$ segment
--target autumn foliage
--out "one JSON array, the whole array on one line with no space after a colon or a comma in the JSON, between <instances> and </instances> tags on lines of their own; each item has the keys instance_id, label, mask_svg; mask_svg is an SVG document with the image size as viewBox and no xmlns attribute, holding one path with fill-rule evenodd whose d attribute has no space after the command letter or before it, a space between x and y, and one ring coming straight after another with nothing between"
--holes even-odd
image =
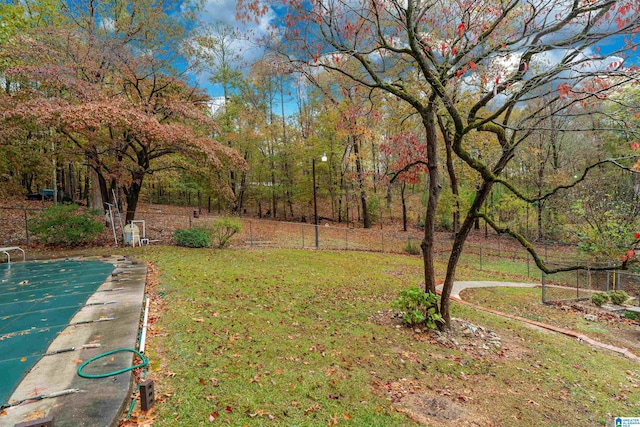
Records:
<instances>
[{"instance_id":1,"label":"autumn foliage","mask_svg":"<svg viewBox=\"0 0 640 427\"><path fill-rule=\"evenodd\" d=\"M189 85L185 77L180 75L166 57L165 39L181 25L167 20L161 6L146 3L146 19L159 18L154 22L137 21L134 7L128 21L122 18L121 27L107 28L99 22L109 19L109 10L80 9L82 13L57 26L27 29L12 36L11 42L2 46L0 53L10 65L3 71L7 84L0 100L4 112L3 133L6 138L25 138L48 137L58 151L85 161L94 171L102 202L111 201L111 189L125 193L127 205L127 220L133 219L144 177L155 171L179 167L201 172L232 167L244 167L244 162L235 151L211 138L217 128L209 112L207 95ZM160 22L166 26L157 28L154 41L149 31ZM147 33L141 40L140 33Z\"/></svg>"},{"instance_id":2,"label":"autumn foliage","mask_svg":"<svg viewBox=\"0 0 640 427\"><path fill-rule=\"evenodd\" d=\"M467 237L474 224L481 219L498 232L511 234L527 248L542 271L551 272L522 234L500 224L481 210L493 187L498 186L525 203L542 203L550 197L575 186L578 182L557 182L539 194L531 194L512 180L505 172L509 164L522 153L531 135L544 128L550 117L574 118L589 116L607 121L610 127L625 128L620 118L607 114L605 106L617 91L630 86L637 78L638 68L625 59L637 49L640 26L640 7L636 1L599 0L567 2L542 0L494 2L462 1L423 2L413 0L405 1L312 1L290 0L285 2L288 12L282 21L287 26L276 25L273 30L288 42L276 45L262 40L304 75L324 73L348 78L371 93L385 93L406 104L415 118L412 122L421 128L427 166L425 173L429 191L425 214L425 237L422 245L425 267L425 289L434 292L436 286L433 250L436 212L440 203L442 152L447 151L447 175L452 186L458 182L453 160L462 162L477 187L454 238L441 300L441 310L445 321L449 323L449 298L457 266ZM239 1L238 16L247 20L266 14L265 2ZM408 164L404 138L397 138L386 150ZM585 174L593 172L593 165L587 165Z\"/></svg>"}]
</instances>

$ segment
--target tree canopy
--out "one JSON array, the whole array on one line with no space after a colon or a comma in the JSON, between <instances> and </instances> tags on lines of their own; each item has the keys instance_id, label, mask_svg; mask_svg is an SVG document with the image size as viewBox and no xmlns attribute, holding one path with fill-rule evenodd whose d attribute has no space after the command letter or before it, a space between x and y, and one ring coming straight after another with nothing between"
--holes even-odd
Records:
<instances>
[{"instance_id":1,"label":"tree canopy","mask_svg":"<svg viewBox=\"0 0 640 427\"><path fill-rule=\"evenodd\" d=\"M498 3L491 1L429 1L415 0L311 1L289 0L284 3L288 13L282 19L286 26L274 29L287 41L271 47L303 74L313 75L320 70L348 77L353 83L373 91L385 91L407 103L420 118L427 148L429 193L425 216L425 235L422 245L424 260L426 289L435 292L434 248L435 222L442 182L439 167L442 139L438 135L438 120L448 125L451 152L476 173L478 182L474 197L455 236L448 264L440 306L445 322L449 322L449 298L457 265L467 237L475 221L481 217L498 232L511 234L527 248L543 271L550 272L524 235L507 227L502 227L481 210L494 185L499 185L524 202L542 202L563 189L571 188L593 171L595 164L584 165L582 173L537 195L519 187L504 171L536 131L540 131L551 117L589 118L605 117L604 105L614 101L613 94L636 81L639 67L625 64L625 58L636 49L640 24L640 9L637 2L606 0L580 1L512 0ZM260 1L239 2L240 15L248 19L266 12ZM486 134L490 144L478 151L476 133ZM621 128L622 124L612 116L607 116L606 126ZM595 130L593 126L587 125L562 131L586 132ZM607 159L599 162L628 167L629 163Z\"/></svg>"}]
</instances>

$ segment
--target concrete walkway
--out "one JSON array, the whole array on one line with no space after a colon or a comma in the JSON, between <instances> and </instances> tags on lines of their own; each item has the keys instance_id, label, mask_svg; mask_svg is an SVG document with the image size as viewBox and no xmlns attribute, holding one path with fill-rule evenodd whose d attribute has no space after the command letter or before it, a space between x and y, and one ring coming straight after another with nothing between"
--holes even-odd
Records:
<instances>
[{"instance_id":1,"label":"concrete walkway","mask_svg":"<svg viewBox=\"0 0 640 427\"><path fill-rule=\"evenodd\" d=\"M457 302L474 308L483 311L503 317L533 325L541 328L566 335L593 346L601 348L618 353L636 362L640 362L640 357L634 354L626 348L622 348L600 342L590 338L583 334L567 329L558 327L544 323L513 315L473 304L462 300L460 296L461 291L468 288L493 287L510 287L531 288L541 286L537 284L514 282L476 281L459 281L454 283L451 294L451 299ZM438 294L441 293L443 284L437 287Z\"/></svg>"},{"instance_id":2,"label":"concrete walkway","mask_svg":"<svg viewBox=\"0 0 640 427\"><path fill-rule=\"evenodd\" d=\"M460 295L459 295L462 290L469 288L494 287L512 287L531 288L535 287L540 286L540 284L512 282L484 281L455 281L451 293L451 297L457 299L461 299ZM437 289L442 291L442 284Z\"/></svg>"},{"instance_id":3,"label":"concrete walkway","mask_svg":"<svg viewBox=\"0 0 640 427\"><path fill-rule=\"evenodd\" d=\"M118 425L121 415L130 402L133 380L132 371L105 378L95 379L80 378L76 372L80 363L105 352L121 348L136 348L146 279L147 265L121 256L83 258L103 261L114 265L115 269L107 279L89 299L86 304L70 321L70 326L59 333L46 352L54 353L59 350L74 347L78 349L42 357L22 381L10 398L9 403L16 403L0 414L0 426L11 427L18 423L53 417L55 427L106 427ZM110 372L132 366L133 352L122 352L96 362L87 372ZM81 346L89 343L100 344L98 348L81 349ZM107 321L96 321L96 319L114 319Z\"/></svg>"}]
</instances>

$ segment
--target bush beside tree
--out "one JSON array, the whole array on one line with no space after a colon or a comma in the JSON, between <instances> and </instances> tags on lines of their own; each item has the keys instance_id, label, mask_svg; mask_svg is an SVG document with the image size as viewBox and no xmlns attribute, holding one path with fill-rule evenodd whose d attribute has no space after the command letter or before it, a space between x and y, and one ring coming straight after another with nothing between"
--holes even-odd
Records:
<instances>
[{"instance_id":1,"label":"bush beside tree","mask_svg":"<svg viewBox=\"0 0 640 427\"><path fill-rule=\"evenodd\" d=\"M80 209L77 204L55 204L45 210L36 218L30 221L28 227L29 231L39 238L42 243L54 245L61 245L70 246L89 243L95 239L104 228L101 215L98 210L88 210Z\"/></svg>"}]
</instances>

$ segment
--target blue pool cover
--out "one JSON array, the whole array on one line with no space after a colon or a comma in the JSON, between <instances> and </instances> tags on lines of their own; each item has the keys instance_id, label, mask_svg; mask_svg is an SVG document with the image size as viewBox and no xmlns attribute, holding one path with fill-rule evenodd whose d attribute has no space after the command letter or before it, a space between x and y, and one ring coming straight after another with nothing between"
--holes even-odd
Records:
<instances>
[{"instance_id":1,"label":"blue pool cover","mask_svg":"<svg viewBox=\"0 0 640 427\"><path fill-rule=\"evenodd\" d=\"M67 326L70 320L85 304L88 299L114 270L113 264L97 261L62 260L58 261L14 263L0 265L0 405L4 405L14 389L45 352L57 334Z\"/></svg>"}]
</instances>

